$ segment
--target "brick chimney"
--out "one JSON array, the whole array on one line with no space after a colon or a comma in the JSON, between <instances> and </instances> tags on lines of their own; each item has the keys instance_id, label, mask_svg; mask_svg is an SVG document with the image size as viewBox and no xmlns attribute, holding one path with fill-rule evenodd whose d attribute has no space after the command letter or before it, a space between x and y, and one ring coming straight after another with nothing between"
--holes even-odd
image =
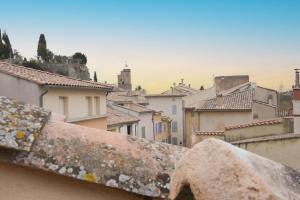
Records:
<instances>
[{"instance_id":1,"label":"brick chimney","mask_svg":"<svg viewBox=\"0 0 300 200\"><path fill-rule=\"evenodd\" d=\"M293 88L293 98L292 103L293 101L293 107L294 125L294 133L296 134L300 134L300 92L299 75L299 69L295 69L295 84Z\"/></svg>"},{"instance_id":2,"label":"brick chimney","mask_svg":"<svg viewBox=\"0 0 300 200\"><path fill-rule=\"evenodd\" d=\"M293 87L298 88L300 88L299 79L299 71L300 69L295 69L295 86Z\"/></svg>"}]
</instances>

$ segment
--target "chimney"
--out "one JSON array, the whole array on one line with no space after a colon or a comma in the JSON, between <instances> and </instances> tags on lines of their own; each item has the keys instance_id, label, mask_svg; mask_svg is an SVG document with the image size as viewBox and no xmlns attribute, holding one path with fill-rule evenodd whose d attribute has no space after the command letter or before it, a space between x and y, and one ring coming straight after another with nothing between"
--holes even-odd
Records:
<instances>
[{"instance_id":1,"label":"chimney","mask_svg":"<svg viewBox=\"0 0 300 200\"><path fill-rule=\"evenodd\" d=\"M295 88L300 88L299 79L299 69L295 69Z\"/></svg>"},{"instance_id":2,"label":"chimney","mask_svg":"<svg viewBox=\"0 0 300 200\"><path fill-rule=\"evenodd\" d=\"M217 107L222 107L223 105L223 101L222 94L218 94L216 98L216 103Z\"/></svg>"}]
</instances>

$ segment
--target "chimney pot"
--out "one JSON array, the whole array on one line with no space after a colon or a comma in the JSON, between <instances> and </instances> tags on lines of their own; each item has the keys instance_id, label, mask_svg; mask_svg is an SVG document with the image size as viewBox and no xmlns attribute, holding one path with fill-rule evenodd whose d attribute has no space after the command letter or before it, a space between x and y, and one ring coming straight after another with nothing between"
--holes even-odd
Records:
<instances>
[{"instance_id":1,"label":"chimney pot","mask_svg":"<svg viewBox=\"0 0 300 200\"><path fill-rule=\"evenodd\" d=\"M296 74L295 81L295 88L299 88L300 87L299 80L299 69L295 69L295 76Z\"/></svg>"}]
</instances>

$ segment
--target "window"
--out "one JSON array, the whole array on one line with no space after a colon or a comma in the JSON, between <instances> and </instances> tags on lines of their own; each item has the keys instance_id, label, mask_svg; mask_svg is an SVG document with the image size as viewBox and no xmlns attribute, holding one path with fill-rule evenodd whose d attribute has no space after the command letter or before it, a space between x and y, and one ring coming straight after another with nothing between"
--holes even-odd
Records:
<instances>
[{"instance_id":1,"label":"window","mask_svg":"<svg viewBox=\"0 0 300 200\"><path fill-rule=\"evenodd\" d=\"M156 135L157 134L158 134L162 132L161 129L161 122L157 123L155 123L154 131Z\"/></svg>"},{"instance_id":2,"label":"window","mask_svg":"<svg viewBox=\"0 0 300 200\"><path fill-rule=\"evenodd\" d=\"M172 114L175 114L173 115L177 114L177 106L176 105L172 105Z\"/></svg>"},{"instance_id":3,"label":"window","mask_svg":"<svg viewBox=\"0 0 300 200\"><path fill-rule=\"evenodd\" d=\"M93 108L92 103L92 97L86 97L86 106L87 112L85 113L89 116L93 115L92 114L92 106Z\"/></svg>"},{"instance_id":4,"label":"window","mask_svg":"<svg viewBox=\"0 0 300 200\"><path fill-rule=\"evenodd\" d=\"M172 143L173 145L177 145L177 137L172 137Z\"/></svg>"},{"instance_id":5,"label":"window","mask_svg":"<svg viewBox=\"0 0 300 200\"><path fill-rule=\"evenodd\" d=\"M177 132L177 122L176 121L172 121L172 132Z\"/></svg>"},{"instance_id":6,"label":"window","mask_svg":"<svg viewBox=\"0 0 300 200\"><path fill-rule=\"evenodd\" d=\"M66 115L65 116L67 119L68 117L68 97L66 97L60 96L59 99L59 107L60 111L59 109L60 114Z\"/></svg>"},{"instance_id":7,"label":"window","mask_svg":"<svg viewBox=\"0 0 300 200\"><path fill-rule=\"evenodd\" d=\"M94 105L95 103L94 107L95 111L94 113L97 115L100 115L100 97L94 97Z\"/></svg>"},{"instance_id":8,"label":"window","mask_svg":"<svg viewBox=\"0 0 300 200\"><path fill-rule=\"evenodd\" d=\"M144 127L141 127L141 128L142 136L141 134L142 138L145 138L145 133L146 127L142 126Z\"/></svg>"},{"instance_id":9,"label":"window","mask_svg":"<svg viewBox=\"0 0 300 200\"><path fill-rule=\"evenodd\" d=\"M127 125L127 135L131 135L132 133L132 129L131 125Z\"/></svg>"}]
</instances>

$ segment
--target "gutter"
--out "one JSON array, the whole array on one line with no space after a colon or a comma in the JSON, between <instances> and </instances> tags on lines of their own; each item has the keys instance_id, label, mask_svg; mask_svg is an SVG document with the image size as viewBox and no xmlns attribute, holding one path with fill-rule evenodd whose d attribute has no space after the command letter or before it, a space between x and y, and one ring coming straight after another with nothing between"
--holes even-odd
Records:
<instances>
[{"instance_id":1,"label":"gutter","mask_svg":"<svg viewBox=\"0 0 300 200\"><path fill-rule=\"evenodd\" d=\"M45 91L41 93L40 97L39 98L39 103L40 107L43 107L43 100L44 94L45 96L48 92L50 90L47 88L45 88Z\"/></svg>"}]
</instances>

